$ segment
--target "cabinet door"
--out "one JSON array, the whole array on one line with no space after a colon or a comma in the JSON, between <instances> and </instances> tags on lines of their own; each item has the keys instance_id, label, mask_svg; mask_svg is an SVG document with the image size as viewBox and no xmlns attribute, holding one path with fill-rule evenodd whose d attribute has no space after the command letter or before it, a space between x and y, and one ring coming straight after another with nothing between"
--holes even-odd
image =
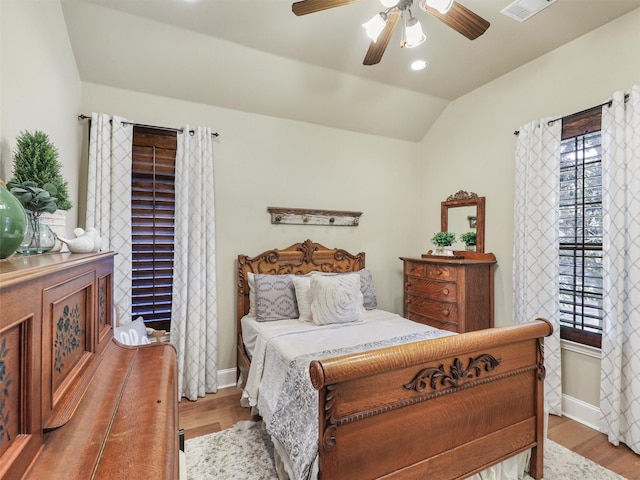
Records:
<instances>
[{"instance_id":1,"label":"cabinet door","mask_svg":"<svg viewBox=\"0 0 640 480\"><path fill-rule=\"evenodd\" d=\"M15 285L0 289L2 311L0 317L0 478L20 478L42 444L43 436L40 428L41 416L40 403L40 324L38 320L40 316L40 297L37 291L31 293L30 297L27 301L24 292Z\"/></svg>"},{"instance_id":2,"label":"cabinet door","mask_svg":"<svg viewBox=\"0 0 640 480\"><path fill-rule=\"evenodd\" d=\"M95 309L94 271L89 271L45 289L43 293L43 316L42 320L43 330L43 399L42 403L45 428L54 428L63 424L66 418L62 420L52 415L55 409L60 410L73 386L77 390L76 380L80 378L96 348L94 315Z\"/></svg>"}]
</instances>

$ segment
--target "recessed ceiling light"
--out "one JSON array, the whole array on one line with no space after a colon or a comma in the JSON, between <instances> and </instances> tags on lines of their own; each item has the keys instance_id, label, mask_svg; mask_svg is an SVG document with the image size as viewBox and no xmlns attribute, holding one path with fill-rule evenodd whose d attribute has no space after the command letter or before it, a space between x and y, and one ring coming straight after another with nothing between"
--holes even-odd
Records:
<instances>
[{"instance_id":1,"label":"recessed ceiling light","mask_svg":"<svg viewBox=\"0 0 640 480\"><path fill-rule=\"evenodd\" d=\"M428 61L424 60L416 60L412 62L411 62L409 66L409 69L413 71L418 71L426 69L429 65Z\"/></svg>"}]
</instances>

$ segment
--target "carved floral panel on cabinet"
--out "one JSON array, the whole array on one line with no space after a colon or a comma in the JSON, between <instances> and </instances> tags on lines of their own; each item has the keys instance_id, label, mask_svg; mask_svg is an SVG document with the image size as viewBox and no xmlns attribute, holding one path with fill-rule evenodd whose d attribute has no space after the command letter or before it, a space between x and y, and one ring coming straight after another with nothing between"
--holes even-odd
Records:
<instances>
[{"instance_id":1,"label":"carved floral panel on cabinet","mask_svg":"<svg viewBox=\"0 0 640 480\"><path fill-rule=\"evenodd\" d=\"M6 451L16 439L20 432L20 407L23 395L21 390L22 378L19 355L21 342L21 323L0 334L0 456Z\"/></svg>"}]
</instances>

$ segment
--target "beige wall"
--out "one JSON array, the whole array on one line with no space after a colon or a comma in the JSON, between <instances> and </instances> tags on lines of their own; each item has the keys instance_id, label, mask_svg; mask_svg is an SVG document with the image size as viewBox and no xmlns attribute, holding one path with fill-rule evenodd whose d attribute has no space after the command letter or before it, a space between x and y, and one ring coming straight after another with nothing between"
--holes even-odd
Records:
<instances>
[{"instance_id":1,"label":"beige wall","mask_svg":"<svg viewBox=\"0 0 640 480\"><path fill-rule=\"evenodd\" d=\"M220 369L235 367L235 260L238 254L257 254L274 247L283 247L309 239L330 247L338 246L353 252L366 251L368 265L373 272L381 307L400 312L402 304L401 255L411 255L419 252L417 215L419 196L419 172L418 143L393 140L160 97L85 83L82 90L82 112L89 114L94 111L121 115L140 123L177 127L184 125L205 125L220 133L214 144L219 333ZM358 227L334 227L271 225L268 206L364 211Z\"/></svg>"},{"instance_id":2,"label":"beige wall","mask_svg":"<svg viewBox=\"0 0 640 480\"><path fill-rule=\"evenodd\" d=\"M495 253L498 261L496 273L496 325L510 324L512 314L512 275L513 221L515 130L533 119L567 115L607 101L615 90L625 90L640 82L640 65L634 53L640 43L640 9L635 11L498 79L451 103L423 140L421 240L426 242L439 224L439 202L460 189L486 196L486 250ZM599 364L578 354L567 356L569 371L591 376L582 383L592 385L594 377L599 382ZM593 402L593 393L581 390L581 382L565 381L565 394Z\"/></svg>"},{"instance_id":3,"label":"beige wall","mask_svg":"<svg viewBox=\"0 0 640 480\"><path fill-rule=\"evenodd\" d=\"M2 66L0 70L0 97L2 101L0 111L0 178L10 180L12 169L12 155L17 135L24 130L40 130L46 132L59 151L59 158L63 164L63 173L69 184L70 198L75 199L78 194L78 177L81 127L75 118L79 110L81 84L66 31L65 22L58 2L24 2L2 0L0 4L0 57ZM67 230L71 231L76 225L76 207L67 214Z\"/></svg>"}]
</instances>

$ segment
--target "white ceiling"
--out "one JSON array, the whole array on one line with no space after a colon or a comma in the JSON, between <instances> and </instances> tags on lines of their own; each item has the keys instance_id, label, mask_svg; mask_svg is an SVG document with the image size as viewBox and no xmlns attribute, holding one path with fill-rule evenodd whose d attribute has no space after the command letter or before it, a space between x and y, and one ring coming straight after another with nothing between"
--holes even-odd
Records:
<instances>
[{"instance_id":1,"label":"white ceiling","mask_svg":"<svg viewBox=\"0 0 640 480\"><path fill-rule=\"evenodd\" d=\"M512 0L458 0L462 4L490 22L489 30L476 40L470 41L414 5L412 12L420 20L428 40L416 49L401 49L398 27L379 65L363 66L362 61L369 44L361 25L382 8L378 0L367 0L299 17L291 13L291 0L201 0L193 3L180 0L61 0L75 57L82 80L240 110L310 122L367 133L419 141L449 102L502 75L640 6L640 0L559 0L524 23L520 23L500 13ZM429 60L430 68L421 72L410 72L406 66L416 57Z\"/></svg>"}]
</instances>

